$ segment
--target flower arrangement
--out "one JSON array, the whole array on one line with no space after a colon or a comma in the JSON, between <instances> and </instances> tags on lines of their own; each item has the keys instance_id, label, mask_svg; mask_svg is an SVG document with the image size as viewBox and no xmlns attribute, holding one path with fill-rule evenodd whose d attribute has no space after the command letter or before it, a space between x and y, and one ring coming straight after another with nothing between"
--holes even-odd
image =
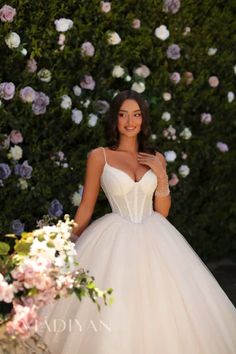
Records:
<instances>
[{"instance_id":1,"label":"flower arrangement","mask_svg":"<svg viewBox=\"0 0 236 354\"><path fill-rule=\"evenodd\" d=\"M55 301L60 298L69 296L70 294L75 293L80 301L86 296L90 297L100 311L99 298L102 298L104 303L108 305L107 298L112 292L111 288L104 291L97 288L94 282L94 277L89 275L83 268L79 268L79 263L76 257L76 252L74 243L70 239L73 222L70 218L68 214L64 214L64 220L59 220L57 224L45 225L45 221L40 220L39 228L29 232L22 232L20 239L16 240L13 253L9 255L10 248L8 243L0 242L0 325L4 324L6 329L6 333L14 338L18 338L25 340L35 333L36 329L36 324L40 323L39 309L45 305ZM113 299L109 296L109 305ZM5 235L11 237L15 237L14 233L13 235Z\"/></svg>"}]
</instances>

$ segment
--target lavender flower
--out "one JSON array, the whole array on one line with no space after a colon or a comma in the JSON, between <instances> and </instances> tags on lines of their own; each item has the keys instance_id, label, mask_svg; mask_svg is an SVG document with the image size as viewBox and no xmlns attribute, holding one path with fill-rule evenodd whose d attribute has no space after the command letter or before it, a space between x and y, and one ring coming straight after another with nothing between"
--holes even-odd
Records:
<instances>
[{"instance_id":1,"label":"lavender flower","mask_svg":"<svg viewBox=\"0 0 236 354\"><path fill-rule=\"evenodd\" d=\"M12 222L11 226L14 233L14 234L18 235L22 235L21 234L24 230L25 223L24 225L19 219L16 219Z\"/></svg>"},{"instance_id":2,"label":"lavender flower","mask_svg":"<svg viewBox=\"0 0 236 354\"><path fill-rule=\"evenodd\" d=\"M63 213L63 205L56 199L54 199L51 203L50 207L48 208L48 212L50 216L60 217Z\"/></svg>"},{"instance_id":3,"label":"lavender flower","mask_svg":"<svg viewBox=\"0 0 236 354\"><path fill-rule=\"evenodd\" d=\"M218 149L222 152L228 152L229 150L229 148L227 144L219 141L216 145Z\"/></svg>"},{"instance_id":4,"label":"lavender flower","mask_svg":"<svg viewBox=\"0 0 236 354\"><path fill-rule=\"evenodd\" d=\"M169 46L166 53L168 58L175 60L179 59L180 57L180 48L177 44L173 44Z\"/></svg>"},{"instance_id":5,"label":"lavender flower","mask_svg":"<svg viewBox=\"0 0 236 354\"><path fill-rule=\"evenodd\" d=\"M15 93L15 87L14 83L10 82L5 82L0 84L0 97L4 99L4 100L8 100L12 99Z\"/></svg>"},{"instance_id":6,"label":"lavender flower","mask_svg":"<svg viewBox=\"0 0 236 354\"><path fill-rule=\"evenodd\" d=\"M21 98L23 102L32 103L34 100L36 95L35 91L32 87L28 86L25 87L20 90L20 98Z\"/></svg>"},{"instance_id":7,"label":"lavender flower","mask_svg":"<svg viewBox=\"0 0 236 354\"><path fill-rule=\"evenodd\" d=\"M46 107L49 103L50 102L49 97L42 92L36 92L35 97L35 99L32 105L32 109L35 115L37 115L44 114L46 111Z\"/></svg>"},{"instance_id":8,"label":"lavender flower","mask_svg":"<svg viewBox=\"0 0 236 354\"><path fill-rule=\"evenodd\" d=\"M29 165L27 160L26 160L21 164L17 164L15 167L14 171L16 175L20 175L22 178L29 179L31 178L31 174L33 169L32 166Z\"/></svg>"},{"instance_id":9,"label":"lavender flower","mask_svg":"<svg viewBox=\"0 0 236 354\"><path fill-rule=\"evenodd\" d=\"M178 0L164 0L163 7L163 11L167 13L170 12L172 14L173 14L177 13L180 7L180 1Z\"/></svg>"},{"instance_id":10,"label":"lavender flower","mask_svg":"<svg viewBox=\"0 0 236 354\"><path fill-rule=\"evenodd\" d=\"M80 82L80 86L85 89L94 90L95 84L95 82L92 76L90 75L85 75L81 81Z\"/></svg>"},{"instance_id":11,"label":"lavender flower","mask_svg":"<svg viewBox=\"0 0 236 354\"><path fill-rule=\"evenodd\" d=\"M4 163L0 163L0 179L6 179L10 176L11 172L9 165Z\"/></svg>"}]
</instances>

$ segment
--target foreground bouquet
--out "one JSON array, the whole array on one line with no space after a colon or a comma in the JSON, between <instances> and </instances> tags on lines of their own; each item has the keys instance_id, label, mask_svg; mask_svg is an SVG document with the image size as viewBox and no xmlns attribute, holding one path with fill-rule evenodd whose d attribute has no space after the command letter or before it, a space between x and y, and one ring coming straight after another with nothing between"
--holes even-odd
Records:
<instances>
[{"instance_id":1,"label":"foreground bouquet","mask_svg":"<svg viewBox=\"0 0 236 354\"><path fill-rule=\"evenodd\" d=\"M73 220L70 220L69 215L64 215L64 221L59 220L56 225L45 225L31 232L23 232L20 239L15 242L13 253L9 255L9 247L7 243L0 242L0 324L4 324L8 335L25 340L35 333L38 325L42 320L39 315L39 309L47 304L51 303L60 298L68 296L75 292L79 300L86 296L90 297L100 311L99 297L107 306L107 298L112 292L111 288L104 291L97 288L94 282L94 277L87 274L89 271L78 267L79 265L76 256L75 244L70 241ZM108 303L112 303L111 296Z\"/></svg>"}]
</instances>

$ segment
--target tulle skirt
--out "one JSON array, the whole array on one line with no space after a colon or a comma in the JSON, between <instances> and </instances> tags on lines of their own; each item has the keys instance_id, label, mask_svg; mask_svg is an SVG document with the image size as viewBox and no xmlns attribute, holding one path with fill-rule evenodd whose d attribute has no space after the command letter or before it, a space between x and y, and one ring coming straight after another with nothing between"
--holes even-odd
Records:
<instances>
[{"instance_id":1,"label":"tulle skirt","mask_svg":"<svg viewBox=\"0 0 236 354\"><path fill-rule=\"evenodd\" d=\"M41 313L47 324L38 329L53 354L236 354L236 309L212 274L184 237L167 219L156 211L150 216L141 223L133 223L114 213L106 214L89 225L81 235L76 244L80 266L90 271L95 278L96 285L101 289L113 288L113 303L107 306L102 304L100 313L95 305L89 298L85 298L80 302L75 295L46 306Z\"/></svg>"}]
</instances>

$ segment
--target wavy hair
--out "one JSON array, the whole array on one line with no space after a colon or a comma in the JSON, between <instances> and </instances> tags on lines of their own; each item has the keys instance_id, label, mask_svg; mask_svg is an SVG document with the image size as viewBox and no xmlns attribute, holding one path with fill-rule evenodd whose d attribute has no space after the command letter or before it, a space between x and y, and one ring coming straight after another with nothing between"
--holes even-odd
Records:
<instances>
[{"instance_id":1,"label":"wavy hair","mask_svg":"<svg viewBox=\"0 0 236 354\"><path fill-rule=\"evenodd\" d=\"M135 100L138 104L140 108L142 115L142 121L141 130L138 135L138 151L143 152L147 152L155 154L155 149L150 144L149 140L151 133L150 119L149 112L148 102L143 98L141 94L133 90L124 90L117 94L112 101L110 105L110 108L107 114L106 121L105 132L107 143L110 149L115 150L118 148L119 142L119 132L117 127L118 125L118 113L123 102L127 99L131 99Z\"/></svg>"}]
</instances>

